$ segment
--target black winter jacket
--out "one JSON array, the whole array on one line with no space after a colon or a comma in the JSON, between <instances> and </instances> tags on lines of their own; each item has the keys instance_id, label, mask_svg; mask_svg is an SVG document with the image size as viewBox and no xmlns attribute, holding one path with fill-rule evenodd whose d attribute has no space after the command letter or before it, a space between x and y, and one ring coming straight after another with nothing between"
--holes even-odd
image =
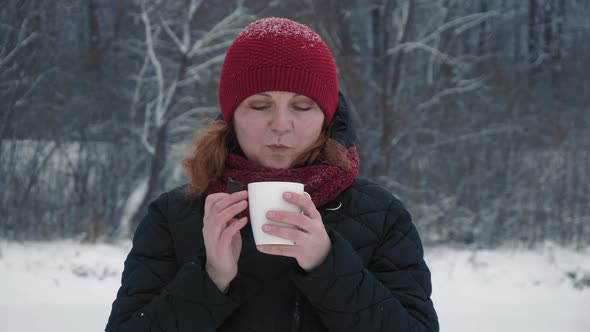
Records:
<instances>
[{"instance_id":1,"label":"black winter jacket","mask_svg":"<svg viewBox=\"0 0 590 332\"><path fill-rule=\"evenodd\" d=\"M299 267L295 259L262 254L256 250L250 226L244 227L241 232L243 241L237 276L231 283L227 294L222 294L205 272L205 249L202 232L205 196L189 199L181 187L164 194L150 204L148 213L141 222L134 236L132 249L125 262L121 285L105 331L166 331L170 332L227 331L438 331L438 320L430 298L431 286L430 273L424 261L421 241L409 214L400 201L379 186L359 178L333 201L318 208L332 242L332 249L325 261L313 270L306 272Z\"/></svg>"}]
</instances>

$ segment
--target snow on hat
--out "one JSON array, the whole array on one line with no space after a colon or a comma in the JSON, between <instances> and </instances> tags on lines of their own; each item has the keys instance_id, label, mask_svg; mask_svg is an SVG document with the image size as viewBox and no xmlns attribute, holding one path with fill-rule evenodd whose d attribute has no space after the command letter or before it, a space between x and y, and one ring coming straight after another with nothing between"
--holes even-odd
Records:
<instances>
[{"instance_id":1,"label":"snow on hat","mask_svg":"<svg viewBox=\"0 0 590 332\"><path fill-rule=\"evenodd\" d=\"M304 95L314 100L324 112L324 126L329 125L335 112L338 98L338 86L335 62L330 51L319 35L306 26L285 18L264 18L251 23L236 37L226 54L221 72L218 96L222 114L225 121L230 121L237 106L247 97L264 91L286 91Z\"/></svg>"}]
</instances>

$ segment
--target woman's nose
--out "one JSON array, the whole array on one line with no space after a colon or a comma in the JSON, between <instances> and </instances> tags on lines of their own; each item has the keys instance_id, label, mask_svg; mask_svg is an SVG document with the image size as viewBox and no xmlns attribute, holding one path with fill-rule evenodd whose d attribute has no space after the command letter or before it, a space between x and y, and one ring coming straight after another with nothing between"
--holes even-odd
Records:
<instances>
[{"instance_id":1,"label":"woman's nose","mask_svg":"<svg viewBox=\"0 0 590 332\"><path fill-rule=\"evenodd\" d=\"M270 124L270 128L274 131L279 133L286 132L292 129L293 123L290 115L288 109L284 108L277 108L273 114Z\"/></svg>"}]
</instances>

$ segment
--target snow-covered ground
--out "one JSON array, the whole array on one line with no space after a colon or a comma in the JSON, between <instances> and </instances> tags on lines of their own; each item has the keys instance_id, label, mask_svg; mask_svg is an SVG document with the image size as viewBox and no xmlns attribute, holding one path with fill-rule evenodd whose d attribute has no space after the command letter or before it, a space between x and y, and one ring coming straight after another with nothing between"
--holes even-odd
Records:
<instances>
[{"instance_id":1,"label":"snow-covered ground","mask_svg":"<svg viewBox=\"0 0 590 332\"><path fill-rule=\"evenodd\" d=\"M578 252L548 244L534 251L528 250L502 249L493 251L440 248L427 248L427 261L433 273L433 299L438 312L442 331L462 332L511 331L552 332L556 331L585 332L590 330L590 248ZM40 331L58 332L103 331L119 282L124 258L129 248L129 243L114 245L84 245L69 241L48 243L0 243L0 320L3 331L35 332Z\"/></svg>"}]
</instances>

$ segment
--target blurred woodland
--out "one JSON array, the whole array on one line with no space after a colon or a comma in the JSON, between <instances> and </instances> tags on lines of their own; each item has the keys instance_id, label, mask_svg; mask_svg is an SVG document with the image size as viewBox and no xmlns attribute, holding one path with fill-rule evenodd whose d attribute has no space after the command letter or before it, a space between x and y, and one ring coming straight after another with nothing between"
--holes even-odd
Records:
<instances>
[{"instance_id":1,"label":"blurred woodland","mask_svg":"<svg viewBox=\"0 0 590 332\"><path fill-rule=\"evenodd\" d=\"M364 0L326 1L70 0L2 0L0 16L0 238L9 240L75 238L91 242L130 236L149 202L161 193L185 182L179 162L190 151L191 134L203 125L203 118L217 117L217 81L225 50L241 29L258 17L285 16L316 29L332 49L338 66L341 92L347 97L357 129L362 175L387 187L409 207L425 243L490 247L513 243L529 247L550 240L565 246L580 247L590 244L590 21L590 0Z\"/></svg>"}]
</instances>

